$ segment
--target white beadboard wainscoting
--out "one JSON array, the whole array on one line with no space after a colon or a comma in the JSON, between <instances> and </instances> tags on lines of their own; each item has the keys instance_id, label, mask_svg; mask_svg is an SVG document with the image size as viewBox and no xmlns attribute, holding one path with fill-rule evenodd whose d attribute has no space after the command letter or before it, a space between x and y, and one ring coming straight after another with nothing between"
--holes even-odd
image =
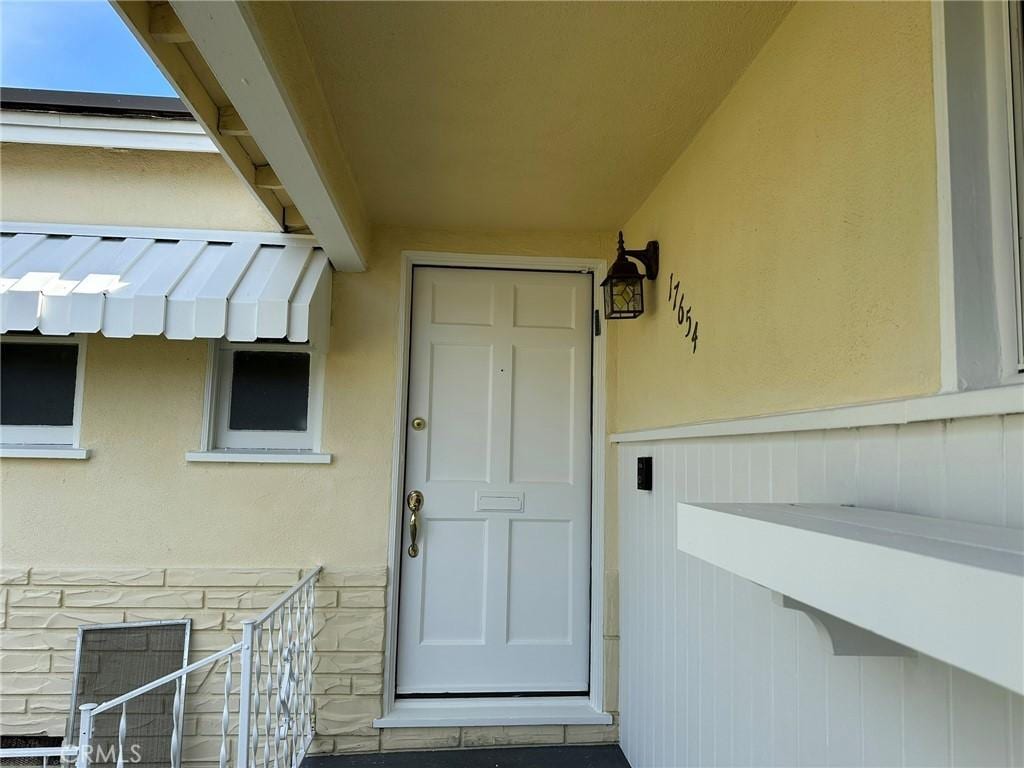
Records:
<instances>
[{"instance_id":1,"label":"white beadboard wainscoting","mask_svg":"<svg viewBox=\"0 0 1024 768\"><path fill-rule=\"evenodd\" d=\"M676 550L676 502L795 502L847 504L1024 529L1024 415L1018 414L839 429L620 443L619 483L621 626L620 673L621 745L633 768L692 766L1024 766L1024 697L928 657L834 657L805 614L778 606L767 589ZM654 458L654 491L636 491L636 460L640 455Z\"/></svg>"}]
</instances>

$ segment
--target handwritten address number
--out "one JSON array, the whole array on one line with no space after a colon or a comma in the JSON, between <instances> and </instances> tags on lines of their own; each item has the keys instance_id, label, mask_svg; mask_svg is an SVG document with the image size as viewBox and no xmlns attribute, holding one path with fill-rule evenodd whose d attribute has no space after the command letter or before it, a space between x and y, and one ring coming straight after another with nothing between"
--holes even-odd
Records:
<instances>
[{"instance_id":1,"label":"handwritten address number","mask_svg":"<svg viewBox=\"0 0 1024 768\"><path fill-rule=\"evenodd\" d=\"M692 345L692 353L696 353L698 338L698 321L692 317L692 305L685 305L685 292L680 292L680 281L676 280L672 272L669 279L669 299L678 325L685 330L683 334L685 338L690 340Z\"/></svg>"}]
</instances>

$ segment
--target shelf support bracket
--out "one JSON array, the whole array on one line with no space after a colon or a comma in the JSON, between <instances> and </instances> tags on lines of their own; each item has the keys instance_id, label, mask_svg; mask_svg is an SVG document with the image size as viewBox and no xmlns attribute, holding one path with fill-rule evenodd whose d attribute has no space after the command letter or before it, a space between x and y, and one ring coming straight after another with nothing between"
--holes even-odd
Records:
<instances>
[{"instance_id":1,"label":"shelf support bracket","mask_svg":"<svg viewBox=\"0 0 1024 768\"><path fill-rule=\"evenodd\" d=\"M870 631L780 593L773 592L773 600L783 608L799 611L808 616L820 635L828 642L835 656L913 657L918 654L912 649L881 636Z\"/></svg>"}]
</instances>

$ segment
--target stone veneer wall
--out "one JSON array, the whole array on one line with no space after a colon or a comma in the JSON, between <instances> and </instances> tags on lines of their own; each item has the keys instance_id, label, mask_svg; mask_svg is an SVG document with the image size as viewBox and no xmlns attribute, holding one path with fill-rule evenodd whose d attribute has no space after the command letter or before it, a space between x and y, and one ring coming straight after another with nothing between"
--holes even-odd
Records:
<instances>
[{"instance_id":1,"label":"stone veneer wall","mask_svg":"<svg viewBox=\"0 0 1024 768\"><path fill-rule=\"evenodd\" d=\"M12 735L42 734L62 737L68 709L78 625L84 624L192 618L190 655L193 662L240 639L241 621L259 613L302 576L299 568L163 568L143 569L21 568L5 566L0 575L0 733ZM613 726L543 726L374 729L370 723L381 711L387 568L382 566L326 570L318 583L314 691L316 702L316 738L311 749L317 753L372 752L382 750L509 745L614 742L618 739L618 672L617 573L607 574L605 709L616 714ZM190 675L186 700L184 762L215 761L219 745L222 675Z\"/></svg>"}]
</instances>

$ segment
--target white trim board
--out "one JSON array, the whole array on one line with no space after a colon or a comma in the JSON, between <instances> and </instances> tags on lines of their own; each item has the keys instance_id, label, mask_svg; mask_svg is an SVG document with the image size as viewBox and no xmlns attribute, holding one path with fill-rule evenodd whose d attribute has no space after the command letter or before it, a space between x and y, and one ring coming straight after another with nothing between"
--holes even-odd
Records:
<instances>
[{"instance_id":1,"label":"white trim board","mask_svg":"<svg viewBox=\"0 0 1024 768\"><path fill-rule=\"evenodd\" d=\"M375 728L461 726L572 725L607 725L613 722L612 716L595 708L588 697L554 697L502 698L406 699L395 702L387 715L372 722Z\"/></svg>"},{"instance_id":2,"label":"white trim board","mask_svg":"<svg viewBox=\"0 0 1024 768\"><path fill-rule=\"evenodd\" d=\"M366 254L362 254L352 234L351 220L361 215L361 211L345 211L336 200L304 126L299 121L290 98L265 56L263 35L248 10L237 0L215 3L171 0L174 11L245 124L253 140L267 159L311 230L317 233L322 246L336 269L357 272L366 270Z\"/></svg>"},{"instance_id":3,"label":"white trim board","mask_svg":"<svg viewBox=\"0 0 1024 768\"><path fill-rule=\"evenodd\" d=\"M935 136L936 142L940 364L942 392L1024 382L1019 366L1016 283L1017 233L1015 146L1012 116L1013 89L1011 72L1009 8L1006 0L974 4L932 3L933 90L935 95Z\"/></svg>"},{"instance_id":4,"label":"white trim board","mask_svg":"<svg viewBox=\"0 0 1024 768\"><path fill-rule=\"evenodd\" d=\"M218 149L197 123L191 120L173 120L154 118L134 118L0 110L0 141L14 143L183 152L217 153Z\"/></svg>"},{"instance_id":5,"label":"white trim board","mask_svg":"<svg viewBox=\"0 0 1024 768\"><path fill-rule=\"evenodd\" d=\"M851 428L903 424L927 421L1024 413L1024 383L988 389L880 402L728 420L714 421L611 434L609 440L613 443L629 443L694 438Z\"/></svg>"},{"instance_id":6,"label":"white trim board","mask_svg":"<svg viewBox=\"0 0 1024 768\"><path fill-rule=\"evenodd\" d=\"M140 238L160 240L192 240L214 242L250 242L268 245L300 245L310 247L319 246L313 235L287 234L274 231L185 229L107 225L88 225L42 222L1 221L0 230L7 233L103 237L112 238Z\"/></svg>"},{"instance_id":7,"label":"white trim board","mask_svg":"<svg viewBox=\"0 0 1024 768\"><path fill-rule=\"evenodd\" d=\"M411 721L400 716L412 708L426 712L434 705L432 716L420 723L426 726L451 725L462 718L445 719L440 709L462 699L436 699L396 700L397 614L402 533L404 518L404 471L409 351L411 336L411 312L412 271L415 266L443 266L593 273L594 279L594 307L601 307L601 283L607 271L607 262L599 259L590 259L402 251L396 355L397 378L392 466L392 487L389 505L388 550L389 577L386 592L384 684L381 718L374 723L378 727L398 727ZM590 712L599 713L603 719L591 723L611 723L611 717L603 714L604 688L604 628L605 462L606 445L598 436L604 435L606 427L606 377L607 333L594 337L592 360L592 449L591 493L592 503L591 528L590 690L588 697L578 697L578 701L586 701ZM542 716L535 711L516 724L553 724L553 720L536 719ZM503 698L491 699L469 698L467 706L480 710L486 702L509 701ZM494 715L496 724L512 724L505 713ZM539 697L516 700L541 704ZM575 697L549 697L563 702ZM571 724L563 719L558 724Z\"/></svg>"},{"instance_id":8,"label":"white trim board","mask_svg":"<svg viewBox=\"0 0 1024 768\"><path fill-rule=\"evenodd\" d=\"M219 132L220 105L213 100L179 45L158 40L150 32L151 5L130 0L110 0L110 4L176 92L183 103L218 149L228 166L258 203L278 225L279 231L285 231L287 212L280 197L271 189L255 186L255 163L237 136Z\"/></svg>"},{"instance_id":9,"label":"white trim board","mask_svg":"<svg viewBox=\"0 0 1024 768\"><path fill-rule=\"evenodd\" d=\"M955 278L952 219L949 119L949 106L946 65L945 16L942 3L936 2L931 4L934 112L935 123L937 228L938 233L940 357L941 392L953 392L957 391L957 353L955 299Z\"/></svg>"}]
</instances>

